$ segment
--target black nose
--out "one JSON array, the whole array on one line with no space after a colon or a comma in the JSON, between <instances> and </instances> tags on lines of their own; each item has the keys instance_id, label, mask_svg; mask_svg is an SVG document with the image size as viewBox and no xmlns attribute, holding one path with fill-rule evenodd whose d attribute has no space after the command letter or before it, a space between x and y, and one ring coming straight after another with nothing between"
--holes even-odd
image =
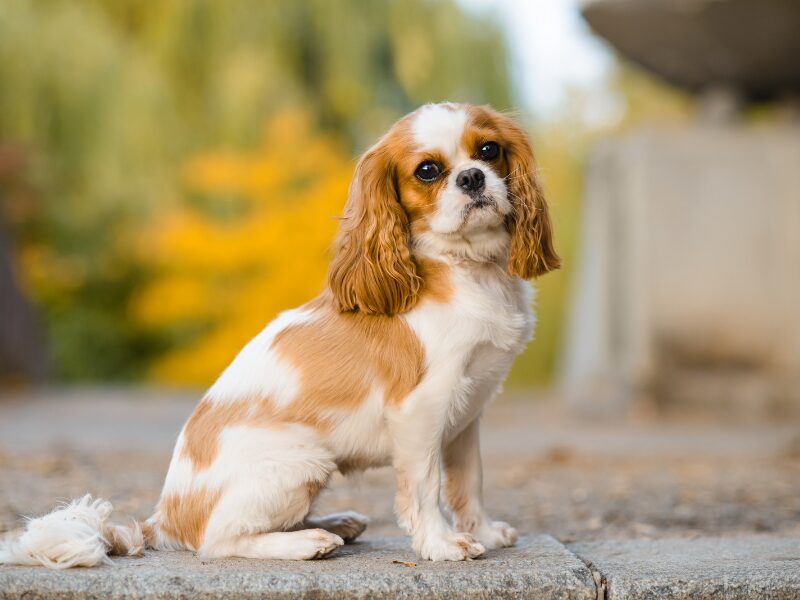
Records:
<instances>
[{"instance_id":1,"label":"black nose","mask_svg":"<svg viewBox=\"0 0 800 600\"><path fill-rule=\"evenodd\" d=\"M482 190L485 185L485 176L482 170L478 168L470 168L459 173L456 180L456 185L466 192L477 192Z\"/></svg>"}]
</instances>

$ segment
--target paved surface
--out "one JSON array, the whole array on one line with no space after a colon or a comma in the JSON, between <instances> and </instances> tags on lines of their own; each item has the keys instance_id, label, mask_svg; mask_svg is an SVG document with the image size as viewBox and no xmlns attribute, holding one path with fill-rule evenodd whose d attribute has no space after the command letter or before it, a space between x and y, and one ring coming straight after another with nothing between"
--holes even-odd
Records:
<instances>
[{"instance_id":1,"label":"paved surface","mask_svg":"<svg viewBox=\"0 0 800 600\"><path fill-rule=\"evenodd\" d=\"M731 423L696 418L670 419L646 415L626 420L599 421L567 415L539 397L507 396L488 409L481 433L486 501L492 517L512 523L523 534L550 534L564 543L608 539L750 535L758 532L800 536L800 423L791 421ZM112 499L118 516L149 517L157 500L175 437L196 403L199 394L133 389L121 390L83 389L48 391L35 394L0 395L0 532L19 526L21 515L35 515L51 510L57 500L80 496L87 492ZM371 516L370 536L401 536L393 515L394 478L391 469L378 469L347 479L337 476L315 506L318 513L353 509Z\"/></svg>"},{"instance_id":2,"label":"paved surface","mask_svg":"<svg viewBox=\"0 0 800 600\"><path fill-rule=\"evenodd\" d=\"M762 599L785 600L800 598L800 537L750 536L746 538L724 538L611 541L594 542L568 545L570 549L583 559L599 577L600 588L609 600L652 600L665 598L684 599L707 598L722 599Z\"/></svg>"},{"instance_id":3,"label":"paved surface","mask_svg":"<svg viewBox=\"0 0 800 600\"><path fill-rule=\"evenodd\" d=\"M673 599L755 600L760 599L786 600L800 598L800 538L758 536L731 539L715 538L594 542L564 546L549 536L523 537L516 548L491 551L482 559L458 563L419 562L404 538L369 539L340 549L328 559L308 562L236 560L201 561L188 552L150 552L143 558L114 559L114 565L58 572L28 567L0 567L0 599L121 598L244 598L502 598L642 600Z\"/></svg>"},{"instance_id":4,"label":"paved surface","mask_svg":"<svg viewBox=\"0 0 800 600\"><path fill-rule=\"evenodd\" d=\"M187 552L153 552L142 558L117 559L114 566L56 572L26 567L0 567L0 597L5 599L66 598L135 598L177 596L184 598L262 597L323 598L524 598L594 600L596 593L592 574L580 560L548 535L521 539L516 548L490 552L480 560L457 563L418 562L405 540L395 538L368 541L342 547L329 559L300 562L285 561L225 560L202 562Z\"/></svg>"},{"instance_id":5,"label":"paved surface","mask_svg":"<svg viewBox=\"0 0 800 600\"><path fill-rule=\"evenodd\" d=\"M482 432L486 502L491 515L514 524L524 536L519 548L491 552L485 559L460 564L420 563L411 568L391 561L417 562L392 515L394 484L391 469L374 470L354 478L337 477L314 507L317 514L353 508L373 518L363 543L345 548L328 560L306 563L263 562L240 560L203 564L189 553L153 553L142 559L119 560L115 566L58 573L19 567L0 567L0 598L187 597L218 598L232 591L288 597L301 592L307 597L448 597L617 598L800 598L798 585L800 533L800 424L793 421L728 423L688 415L677 419L643 415L621 421L596 421L567 415L540 398L505 397L489 408ZM90 492L113 500L116 517L148 518L158 497L174 438L199 395L133 390L75 390L0 397L0 533L20 525L20 515L36 515L51 509L56 501Z\"/></svg>"}]
</instances>

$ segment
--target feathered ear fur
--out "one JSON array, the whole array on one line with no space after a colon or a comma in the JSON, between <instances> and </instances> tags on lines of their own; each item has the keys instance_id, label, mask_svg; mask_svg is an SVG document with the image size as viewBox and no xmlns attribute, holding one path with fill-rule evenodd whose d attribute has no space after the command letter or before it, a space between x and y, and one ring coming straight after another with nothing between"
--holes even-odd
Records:
<instances>
[{"instance_id":1,"label":"feathered ear fur","mask_svg":"<svg viewBox=\"0 0 800 600\"><path fill-rule=\"evenodd\" d=\"M335 254L329 270L328 282L339 311L358 311L368 314L392 315L410 310L416 302L421 282L410 252L408 218L399 200L394 168L384 143L379 143L365 154L359 161L350 187L348 199L335 243Z\"/></svg>"},{"instance_id":2,"label":"feathered ear fur","mask_svg":"<svg viewBox=\"0 0 800 600\"><path fill-rule=\"evenodd\" d=\"M511 237L508 261L508 270L510 274L526 279L537 277L560 267L561 261L554 248L550 216L539 179L536 172L533 153L528 138L524 131L509 118L500 115L500 120L509 170L508 185L509 196L514 209L508 220Z\"/></svg>"}]
</instances>

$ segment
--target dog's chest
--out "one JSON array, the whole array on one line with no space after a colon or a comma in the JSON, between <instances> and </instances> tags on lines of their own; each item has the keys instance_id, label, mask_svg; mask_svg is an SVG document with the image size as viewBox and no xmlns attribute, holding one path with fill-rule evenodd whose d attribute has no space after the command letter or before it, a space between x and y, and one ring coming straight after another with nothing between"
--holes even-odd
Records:
<instances>
[{"instance_id":1,"label":"dog's chest","mask_svg":"<svg viewBox=\"0 0 800 600\"><path fill-rule=\"evenodd\" d=\"M514 358L524 347L531 335L534 323L534 316L531 308L533 292L528 282L507 276L501 269L463 270L453 269L453 292L448 303L425 303L410 319L412 326L422 341L425 352L427 376L442 379L441 391L449 405L447 410L449 423L456 429L475 416L504 379Z\"/></svg>"},{"instance_id":2,"label":"dog's chest","mask_svg":"<svg viewBox=\"0 0 800 600\"><path fill-rule=\"evenodd\" d=\"M527 282L509 276L499 268L488 267L481 269L453 269L452 283L453 291L447 303L428 303L421 309L417 327L432 361L437 361L437 352L447 356L469 355L476 348L487 345L495 348L501 353L518 353L531 336L534 319L532 310L533 290Z\"/></svg>"}]
</instances>

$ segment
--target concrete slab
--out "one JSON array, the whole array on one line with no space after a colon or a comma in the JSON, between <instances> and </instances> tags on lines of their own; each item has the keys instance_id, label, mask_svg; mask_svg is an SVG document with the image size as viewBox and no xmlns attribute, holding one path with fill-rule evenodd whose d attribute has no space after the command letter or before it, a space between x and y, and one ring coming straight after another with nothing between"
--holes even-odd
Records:
<instances>
[{"instance_id":1,"label":"concrete slab","mask_svg":"<svg viewBox=\"0 0 800 600\"><path fill-rule=\"evenodd\" d=\"M800 598L800 537L749 536L741 538L666 539L659 540L609 541L569 544L569 548L592 568L607 600L692 599L711 599L718 600L759 599L786 600Z\"/></svg>"},{"instance_id":2,"label":"concrete slab","mask_svg":"<svg viewBox=\"0 0 800 600\"><path fill-rule=\"evenodd\" d=\"M435 563L418 561L405 538L374 539L343 547L328 559L308 562L247 560L243 559L202 562L190 553L151 552L142 558L116 559L114 566L56 572L41 568L19 567L0 567L0 598L7 600L26 599L185 598L315 598L515 598L595 600L596 589L591 572L581 561L550 536L523 537L516 548L490 551L485 558L463 563Z\"/></svg>"}]
</instances>

